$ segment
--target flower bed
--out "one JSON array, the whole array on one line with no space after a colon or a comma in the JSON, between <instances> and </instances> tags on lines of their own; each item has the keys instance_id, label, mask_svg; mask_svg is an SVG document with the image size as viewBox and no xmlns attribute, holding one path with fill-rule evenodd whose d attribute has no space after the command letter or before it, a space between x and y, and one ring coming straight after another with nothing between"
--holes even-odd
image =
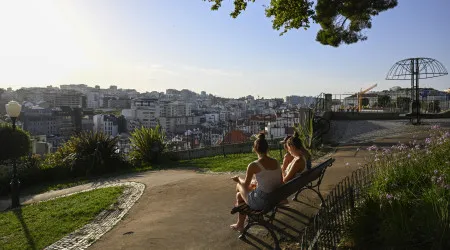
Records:
<instances>
[{"instance_id":1,"label":"flower bed","mask_svg":"<svg viewBox=\"0 0 450 250\"><path fill-rule=\"evenodd\" d=\"M442 130L435 126L430 132L430 136L421 144L414 140L407 145L401 144L388 148L378 148L374 146L368 148L373 154L374 166L377 170L372 183L361 197L363 201L353 210L351 219L345 229L343 242L356 248L399 249L450 249L450 133Z\"/></svg>"}]
</instances>

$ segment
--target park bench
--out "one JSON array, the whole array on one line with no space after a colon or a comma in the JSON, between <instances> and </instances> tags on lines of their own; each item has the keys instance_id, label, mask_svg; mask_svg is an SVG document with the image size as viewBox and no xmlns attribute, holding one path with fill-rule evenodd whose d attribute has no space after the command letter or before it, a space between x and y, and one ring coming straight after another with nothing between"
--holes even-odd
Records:
<instances>
[{"instance_id":1,"label":"park bench","mask_svg":"<svg viewBox=\"0 0 450 250\"><path fill-rule=\"evenodd\" d=\"M326 171L327 167L331 166L335 159L329 157L329 159L306 171L297 176L293 179L279 187L268 195L268 202L266 206L263 210L253 210L245 203L235 207L231 210L231 214L239 213L247 215L248 219L248 223L239 236L239 239L245 239L247 231L253 226L258 225L262 226L267 229L267 230L273 239L275 245L274 249L279 250L279 240L275 233L276 228L273 224L273 221L277 212L283 205L279 203L295 193L294 199L296 200L299 193L307 189L313 190L319 196L324 206L324 200L319 189L321 181Z\"/></svg>"}]
</instances>

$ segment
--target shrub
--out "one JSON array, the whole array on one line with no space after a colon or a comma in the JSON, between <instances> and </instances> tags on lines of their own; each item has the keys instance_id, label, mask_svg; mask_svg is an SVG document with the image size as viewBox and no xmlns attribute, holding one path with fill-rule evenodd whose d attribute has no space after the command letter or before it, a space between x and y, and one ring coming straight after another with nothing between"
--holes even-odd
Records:
<instances>
[{"instance_id":1,"label":"shrub","mask_svg":"<svg viewBox=\"0 0 450 250\"><path fill-rule=\"evenodd\" d=\"M30 138L29 134L22 129L18 128L14 131L11 125L7 124L0 124L0 161L3 161L11 159L16 159L26 155L30 152Z\"/></svg>"},{"instance_id":2,"label":"shrub","mask_svg":"<svg viewBox=\"0 0 450 250\"><path fill-rule=\"evenodd\" d=\"M371 185L363 196L363 202L354 211L351 222L347 229L348 238L353 242L356 248L399 249L450 249L450 132L437 131L434 135L426 139L422 146L412 141L410 145L399 145L389 149L379 149L375 147L369 148L374 151L375 166L378 170Z\"/></svg>"},{"instance_id":3,"label":"shrub","mask_svg":"<svg viewBox=\"0 0 450 250\"><path fill-rule=\"evenodd\" d=\"M160 130L160 125L154 128L148 128L142 127L132 132L130 140L132 149L130 153L130 159L136 164L149 164L157 162L159 157L165 149L165 143L164 145L165 136L164 132Z\"/></svg>"},{"instance_id":4,"label":"shrub","mask_svg":"<svg viewBox=\"0 0 450 250\"><path fill-rule=\"evenodd\" d=\"M126 165L118 151L117 145L118 139L117 137L112 138L103 133L89 132L83 132L73 137L59 148L55 153L48 156L43 165L43 169L54 168L64 168L69 170L72 177L96 175L115 171L122 167L125 167Z\"/></svg>"},{"instance_id":5,"label":"shrub","mask_svg":"<svg viewBox=\"0 0 450 250\"><path fill-rule=\"evenodd\" d=\"M308 111L306 115L305 120L296 127L294 127L294 130L298 132L299 136L300 141L301 140L304 147L312 156L313 153L318 147L320 143L321 139L315 135L314 120L315 115L315 111L316 110L312 109Z\"/></svg>"}]
</instances>

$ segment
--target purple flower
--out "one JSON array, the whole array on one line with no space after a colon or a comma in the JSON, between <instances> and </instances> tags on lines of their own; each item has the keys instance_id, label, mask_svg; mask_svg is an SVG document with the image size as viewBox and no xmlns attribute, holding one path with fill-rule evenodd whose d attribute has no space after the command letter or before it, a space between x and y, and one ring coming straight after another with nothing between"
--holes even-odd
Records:
<instances>
[{"instance_id":1,"label":"purple flower","mask_svg":"<svg viewBox=\"0 0 450 250\"><path fill-rule=\"evenodd\" d=\"M415 148L417 150L421 149L420 148L420 145L416 145Z\"/></svg>"},{"instance_id":2,"label":"purple flower","mask_svg":"<svg viewBox=\"0 0 450 250\"><path fill-rule=\"evenodd\" d=\"M438 174L439 171L437 170L435 170L433 171L435 175Z\"/></svg>"},{"instance_id":3,"label":"purple flower","mask_svg":"<svg viewBox=\"0 0 450 250\"><path fill-rule=\"evenodd\" d=\"M386 199L391 200L393 197L394 196L390 194L386 194Z\"/></svg>"},{"instance_id":4,"label":"purple flower","mask_svg":"<svg viewBox=\"0 0 450 250\"><path fill-rule=\"evenodd\" d=\"M426 144L430 144L432 141L432 139L430 138L426 138L425 141Z\"/></svg>"},{"instance_id":5,"label":"purple flower","mask_svg":"<svg viewBox=\"0 0 450 250\"><path fill-rule=\"evenodd\" d=\"M409 158L412 156L409 154L406 156Z\"/></svg>"},{"instance_id":6,"label":"purple flower","mask_svg":"<svg viewBox=\"0 0 450 250\"><path fill-rule=\"evenodd\" d=\"M433 125L431 128L431 129L436 130L440 128L440 126L438 125Z\"/></svg>"}]
</instances>

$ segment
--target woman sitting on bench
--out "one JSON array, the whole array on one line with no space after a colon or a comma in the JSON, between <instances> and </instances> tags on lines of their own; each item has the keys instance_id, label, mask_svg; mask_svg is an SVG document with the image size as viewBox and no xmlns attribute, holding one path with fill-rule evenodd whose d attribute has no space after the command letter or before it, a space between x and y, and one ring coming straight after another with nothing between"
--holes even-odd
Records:
<instances>
[{"instance_id":1,"label":"woman sitting on bench","mask_svg":"<svg viewBox=\"0 0 450 250\"><path fill-rule=\"evenodd\" d=\"M305 149L301 141L297 132L295 132L293 136L288 139L286 143L288 151L294 158L288 165L283 175L283 182L285 183L294 178L298 174L304 171L305 168L311 169L311 156L309 152Z\"/></svg>"},{"instance_id":2,"label":"woman sitting on bench","mask_svg":"<svg viewBox=\"0 0 450 250\"><path fill-rule=\"evenodd\" d=\"M243 202L245 202L252 210L263 210L268 202L267 195L282 184L282 175L280 166L277 160L272 158L267 155L269 148L264 133L260 133L254 143L253 149L258 156L258 160L252 162L248 165L245 179L240 178L237 176L231 177L237 183L236 206ZM244 228L244 224L246 217L246 215L239 213L237 223L230 225L231 228L238 231L242 231ZM254 175L256 176L257 186L254 190L251 186L251 182Z\"/></svg>"},{"instance_id":3,"label":"woman sitting on bench","mask_svg":"<svg viewBox=\"0 0 450 250\"><path fill-rule=\"evenodd\" d=\"M282 169L281 167L283 175L284 176L286 172L286 170L289 164L294 158L290 153L288 148L287 147L287 141L293 136L288 135L279 143L282 144L284 149L286 152L287 153L283 156Z\"/></svg>"}]
</instances>

